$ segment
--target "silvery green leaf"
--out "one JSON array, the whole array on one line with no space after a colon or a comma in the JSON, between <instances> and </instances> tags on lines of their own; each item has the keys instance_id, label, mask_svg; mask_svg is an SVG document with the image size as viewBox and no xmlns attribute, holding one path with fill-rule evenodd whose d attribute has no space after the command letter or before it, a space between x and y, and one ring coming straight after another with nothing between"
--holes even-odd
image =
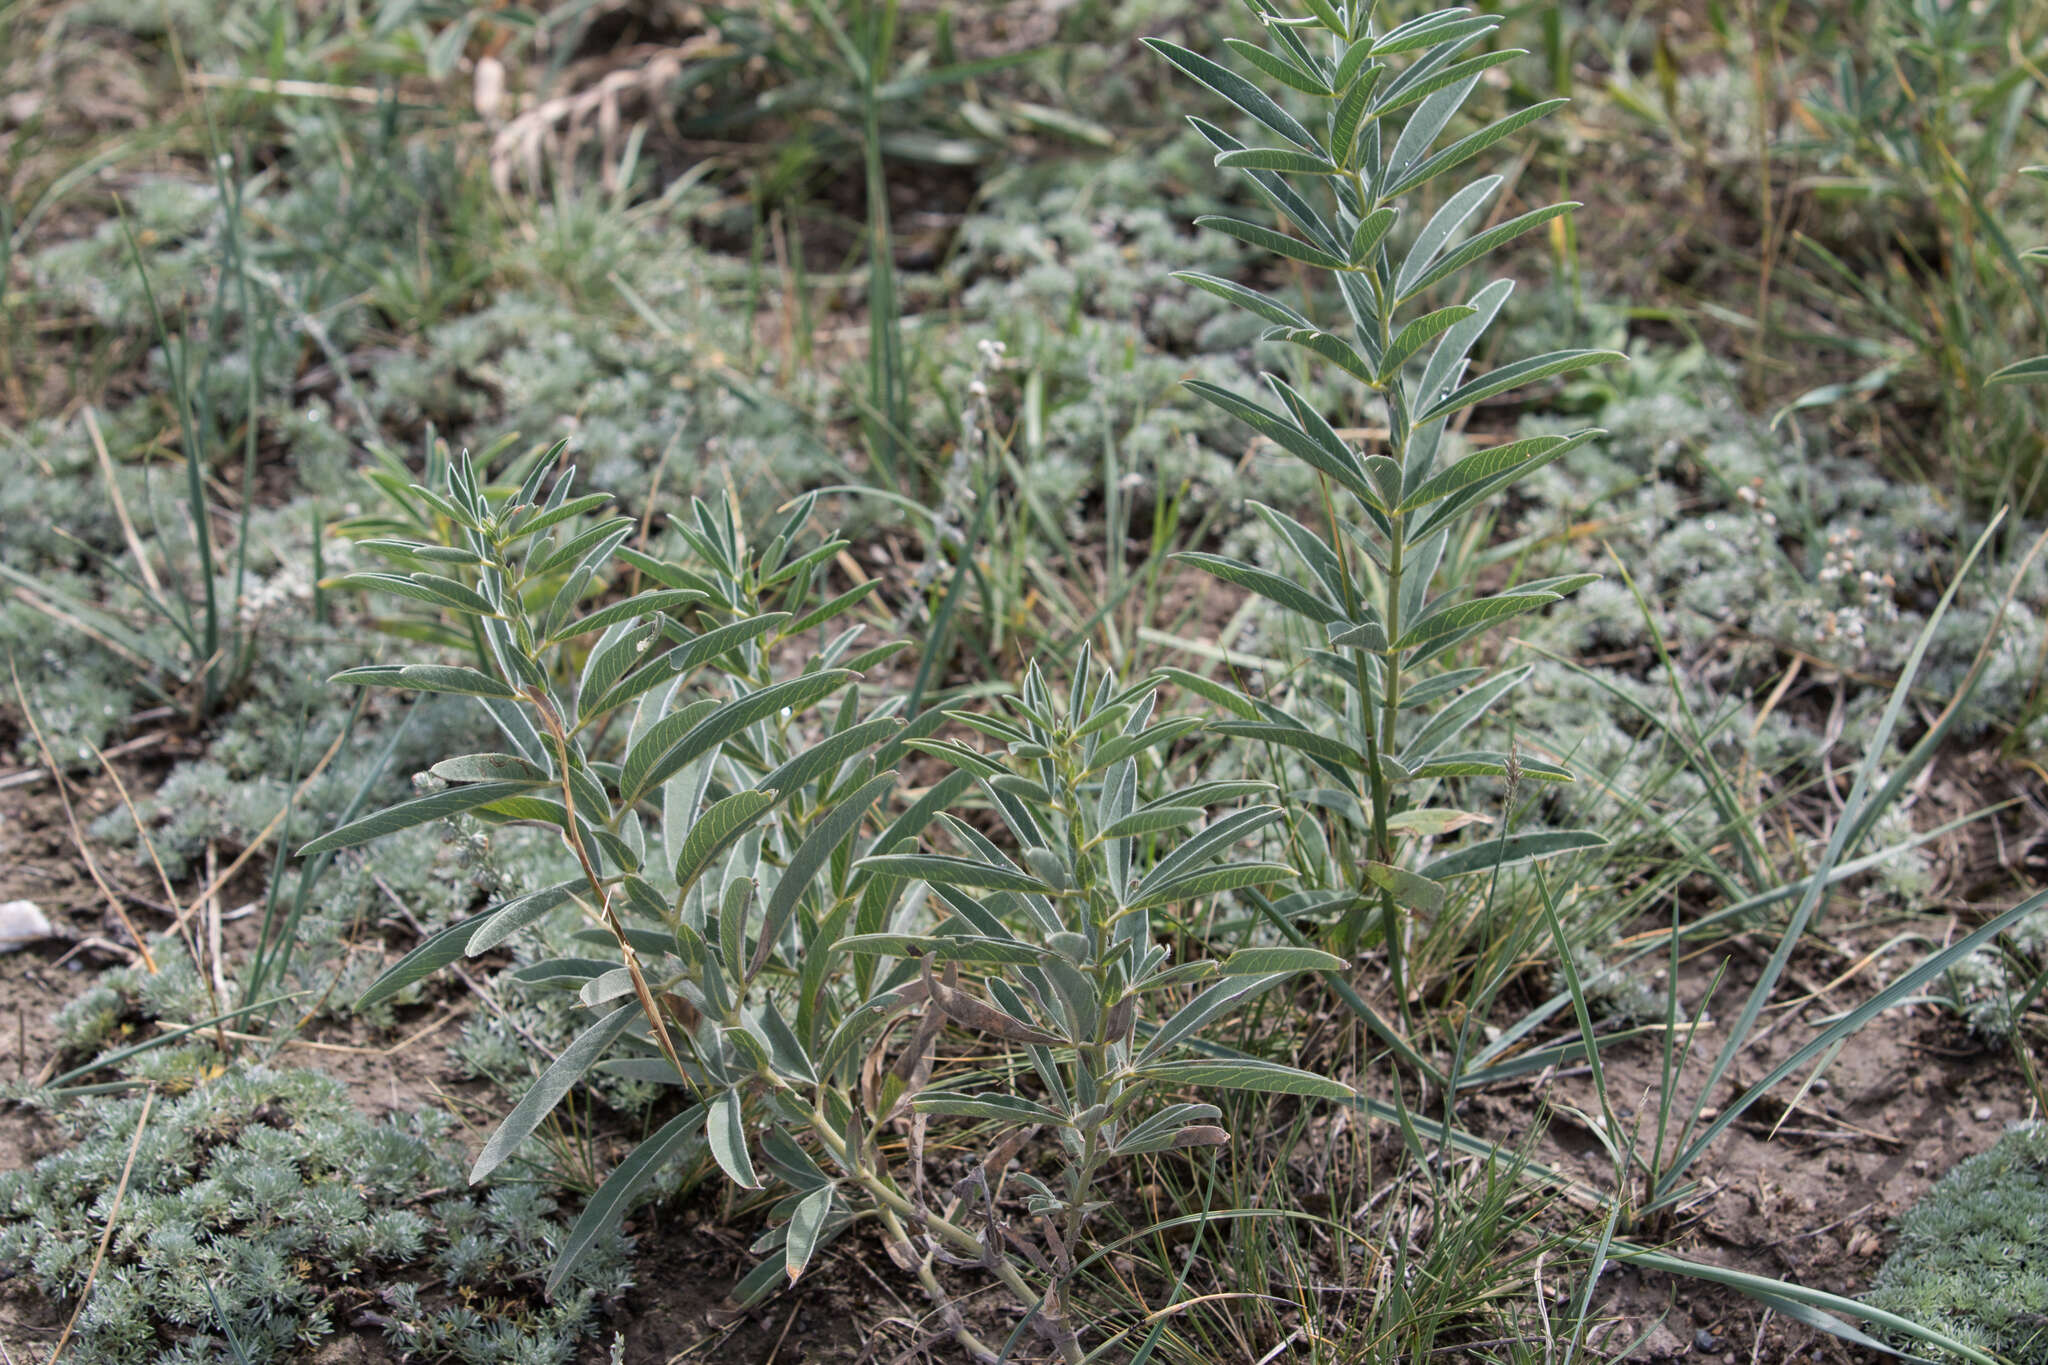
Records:
<instances>
[{"instance_id":1,"label":"silvery green leaf","mask_svg":"<svg viewBox=\"0 0 2048 1365\"><path fill-rule=\"evenodd\" d=\"M1440 883L1400 867L1378 862L1369 861L1363 864L1363 870L1373 883L1393 895L1396 904L1403 908L1433 913L1441 908L1446 896L1445 890Z\"/></svg>"},{"instance_id":2,"label":"silvery green leaf","mask_svg":"<svg viewBox=\"0 0 2048 1365\"><path fill-rule=\"evenodd\" d=\"M1310 328L1313 324L1305 317L1287 305L1265 294L1236 282L1193 271L1173 272L1172 278L1190 284L1239 307L1273 324L1297 328Z\"/></svg>"},{"instance_id":3,"label":"silvery green leaf","mask_svg":"<svg viewBox=\"0 0 2048 1365\"><path fill-rule=\"evenodd\" d=\"M1227 557L1201 552L1186 551L1175 554L1175 558L1198 565L1214 576L1263 597L1299 615L1322 625L1346 620L1341 609L1294 582L1279 575Z\"/></svg>"},{"instance_id":4,"label":"silvery green leaf","mask_svg":"<svg viewBox=\"0 0 2048 1365\"><path fill-rule=\"evenodd\" d=\"M713 804L692 824L675 861L674 874L678 887L686 891L718 855L749 830L776 801L775 793L753 789L734 793Z\"/></svg>"},{"instance_id":5,"label":"silvery green leaf","mask_svg":"<svg viewBox=\"0 0 2048 1365\"><path fill-rule=\"evenodd\" d=\"M1461 847L1451 854L1433 861L1421 868L1422 874L1438 882L1462 875L1489 872L1497 866L1510 866L1567 853L1608 846L1608 839L1588 829L1514 834Z\"/></svg>"},{"instance_id":6,"label":"silvery green leaf","mask_svg":"<svg viewBox=\"0 0 2048 1365\"><path fill-rule=\"evenodd\" d=\"M1127 910L1141 910L1292 878L1298 875L1297 870L1284 864L1265 862L1248 862L1203 869L1154 885L1148 890L1136 894L1124 905Z\"/></svg>"},{"instance_id":7,"label":"silvery green leaf","mask_svg":"<svg viewBox=\"0 0 2048 1365\"><path fill-rule=\"evenodd\" d=\"M570 1089L596 1061L640 1011L637 1001L621 1006L584 1030L533 1083L492 1135L471 1170L469 1178L472 1185L482 1180L517 1149Z\"/></svg>"},{"instance_id":8,"label":"silvery green leaf","mask_svg":"<svg viewBox=\"0 0 2048 1365\"><path fill-rule=\"evenodd\" d=\"M1335 970L1343 970L1347 965L1344 959L1316 949L1286 945L1273 946L1257 946L1238 949L1222 962L1218 970L1226 976Z\"/></svg>"},{"instance_id":9,"label":"silvery green leaf","mask_svg":"<svg viewBox=\"0 0 2048 1365\"><path fill-rule=\"evenodd\" d=\"M1403 303L1426 291L1440 281L1524 233L1575 210L1580 204L1571 202L1552 205L1528 212L1475 235L1448 252L1420 275L1398 298Z\"/></svg>"},{"instance_id":10,"label":"silvery green leaf","mask_svg":"<svg viewBox=\"0 0 2048 1365\"><path fill-rule=\"evenodd\" d=\"M979 860L940 854L884 854L861 859L856 865L874 874L914 878L937 884L1020 891L1044 891L1050 889L1040 880L1010 866L999 866Z\"/></svg>"},{"instance_id":11,"label":"silvery green leaf","mask_svg":"<svg viewBox=\"0 0 2048 1365\"><path fill-rule=\"evenodd\" d=\"M608 605L569 623L551 637L546 643L553 644L595 631L610 629L652 616L668 613L706 600L702 592L662 588L647 591Z\"/></svg>"},{"instance_id":12,"label":"silvery green leaf","mask_svg":"<svg viewBox=\"0 0 2048 1365\"><path fill-rule=\"evenodd\" d=\"M816 1249L834 1200L834 1188L826 1184L804 1196L792 1216L785 1245L785 1267L790 1281L794 1282L800 1278Z\"/></svg>"},{"instance_id":13,"label":"silvery green leaf","mask_svg":"<svg viewBox=\"0 0 2048 1365\"><path fill-rule=\"evenodd\" d=\"M1239 1060L1189 1059L1146 1063L1136 1074L1173 1087L1212 1087L1336 1100L1350 1100L1356 1095L1351 1087L1335 1080L1281 1064L1248 1058Z\"/></svg>"},{"instance_id":14,"label":"silvery green leaf","mask_svg":"<svg viewBox=\"0 0 2048 1365\"><path fill-rule=\"evenodd\" d=\"M1328 84L1318 75L1254 44L1238 38L1225 38L1223 43L1235 53L1273 78L1301 92L1320 97L1329 97L1332 93Z\"/></svg>"},{"instance_id":15,"label":"silvery green leaf","mask_svg":"<svg viewBox=\"0 0 2048 1365\"><path fill-rule=\"evenodd\" d=\"M951 1091L927 1090L912 1099L912 1108L919 1112L958 1117L983 1118L1018 1124L1048 1124L1071 1126L1066 1115L1023 1097L996 1092L973 1094Z\"/></svg>"},{"instance_id":16,"label":"silvery green leaf","mask_svg":"<svg viewBox=\"0 0 2048 1365\"><path fill-rule=\"evenodd\" d=\"M1210 228L1264 250L1326 270L1341 271L1352 268L1347 260L1310 243L1256 223L1217 215L1203 215L1195 220L1196 226Z\"/></svg>"},{"instance_id":17,"label":"silvery green leaf","mask_svg":"<svg viewBox=\"0 0 2048 1365\"><path fill-rule=\"evenodd\" d=\"M1333 444L1307 432L1268 409L1217 386L1201 381L1189 381L1187 387L1198 395L1235 416L1275 443L1333 479L1363 501L1377 505L1377 496L1371 490L1354 453L1339 440Z\"/></svg>"},{"instance_id":18,"label":"silvery green leaf","mask_svg":"<svg viewBox=\"0 0 2048 1365\"><path fill-rule=\"evenodd\" d=\"M1628 359L1623 353L1603 350L1561 350L1523 359L1498 368L1462 386L1428 406L1415 420L1421 422L1448 415L1498 394L1522 387L1538 379L1575 372L1593 366Z\"/></svg>"},{"instance_id":19,"label":"silvery green leaf","mask_svg":"<svg viewBox=\"0 0 2048 1365\"><path fill-rule=\"evenodd\" d=\"M1393 283L1396 296L1405 296L1414 282L1438 256L1455 233L1480 209L1499 187L1503 178L1497 174L1480 178L1451 195L1417 235L1396 272Z\"/></svg>"},{"instance_id":20,"label":"silvery green leaf","mask_svg":"<svg viewBox=\"0 0 2048 1365\"><path fill-rule=\"evenodd\" d=\"M753 959L747 966L748 980L761 970L793 914L800 899L834 852L852 836L873 805L896 786L899 777L892 771L874 777L818 821L790 859L771 896Z\"/></svg>"},{"instance_id":21,"label":"silvery green leaf","mask_svg":"<svg viewBox=\"0 0 2048 1365\"><path fill-rule=\"evenodd\" d=\"M302 858L367 843L393 832L468 812L501 799L534 791L547 784L524 780L489 782L460 786L391 806L337 828L303 846L297 855Z\"/></svg>"},{"instance_id":22,"label":"silvery green leaf","mask_svg":"<svg viewBox=\"0 0 2048 1365\"><path fill-rule=\"evenodd\" d=\"M1211 60L1176 44L1161 39L1147 38L1145 44L1182 71L1220 96L1242 112L1305 150L1316 151L1318 147L1312 135L1264 92L1243 77Z\"/></svg>"},{"instance_id":23,"label":"silvery green leaf","mask_svg":"<svg viewBox=\"0 0 2048 1365\"><path fill-rule=\"evenodd\" d=\"M1515 112L1461 139L1413 166L1380 191L1384 197L1395 197L1418 187L1471 158L1495 143L1563 106L1568 100L1555 98ZM1464 81L1458 81L1429 99L1435 99L1464 88ZM1429 107L1426 100L1421 108Z\"/></svg>"},{"instance_id":24,"label":"silvery green leaf","mask_svg":"<svg viewBox=\"0 0 2048 1365\"><path fill-rule=\"evenodd\" d=\"M706 1119L706 1133L714 1159L721 1169L736 1185L749 1190L761 1187L748 1151L743 1099L737 1090L728 1089L721 1092L709 1102Z\"/></svg>"},{"instance_id":25,"label":"silvery green leaf","mask_svg":"<svg viewBox=\"0 0 2048 1365\"><path fill-rule=\"evenodd\" d=\"M428 770L435 776L450 782L467 783L489 781L544 782L551 778L548 771L517 756L501 754L473 754L453 757L436 763Z\"/></svg>"},{"instance_id":26,"label":"silvery green leaf","mask_svg":"<svg viewBox=\"0 0 2048 1365\"><path fill-rule=\"evenodd\" d=\"M395 995L401 990L460 958L470 937L505 908L501 906L493 910L455 922L421 940L415 947L378 977L356 1002L357 1010L366 1009Z\"/></svg>"},{"instance_id":27,"label":"silvery green leaf","mask_svg":"<svg viewBox=\"0 0 2048 1365\"><path fill-rule=\"evenodd\" d=\"M1556 593L1506 593L1438 608L1422 618L1396 642L1396 649L1411 649L1454 631L1499 620L1532 611L1561 599Z\"/></svg>"},{"instance_id":28,"label":"silvery green leaf","mask_svg":"<svg viewBox=\"0 0 2048 1365\"><path fill-rule=\"evenodd\" d=\"M1411 774L1417 780L1446 777L1466 777L1473 776L1506 777L1509 755L1500 752L1475 751L1436 756L1424 763ZM1517 757L1517 765L1523 780L1566 782L1574 781L1570 771L1558 765L1523 755Z\"/></svg>"},{"instance_id":29,"label":"silvery green leaf","mask_svg":"<svg viewBox=\"0 0 2048 1365\"><path fill-rule=\"evenodd\" d=\"M605 1232L618 1224L639 1194L668 1163L684 1153L701 1135L706 1110L703 1105L693 1105L671 1119L652 1135L637 1145L591 1196L568 1233L550 1271L544 1290L551 1298L571 1270Z\"/></svg>"},{"instance_id":30,"label":"silvery green leaf","mask_svg":"<svg viewBox=\"0 0 2048 1365\"><path fill-rule=\"evenodd\" d=\"M476 957L501 944L522 929L575 898L578 893L587 889L587 884L579 878L555 884L506 901L477 924L473 933L464 941L463 956Z\"/></svg>"},{"instance_id":31,"label":"silvery green leaf","mask_svg":"<svg viewBox=\"0 0 2048 1365\"><path fill-rule=\"evenodd\" d=\"M398 688L408 690L510 699L518 695L510 686L500 679L466 667L415 664L411 665L372 665L345 670L331 676L329 682Z\"/></svg>"},{"instance_id":32,"label":"silvery green leaf","mask_svg":"<svg viewBox=\"0 0 2048 1365\"><path fill-rule=\"evenodd\" d=\"M337 580L334 587L355 588L386 593L476 616L497 615L497 608L473 589L456 580L424 572L410 574L362 573L349 575Z\"/></svg>"},{"instance_id":33,"label":"silvery green leaf","mask_svg":"<svg viewBox=\"0 0 2048 1365\"><path fill-rule=\"evenodd\" d=\"M792 711L804 709L849 682L855 676L846 670L828 670L794 677L725 702L706 715L656 758L635 760L639 755L629 755L620 794L623 803L630 804L698 757L711 752L747 728L786 709Z\"/></svg>"}]
</instances>

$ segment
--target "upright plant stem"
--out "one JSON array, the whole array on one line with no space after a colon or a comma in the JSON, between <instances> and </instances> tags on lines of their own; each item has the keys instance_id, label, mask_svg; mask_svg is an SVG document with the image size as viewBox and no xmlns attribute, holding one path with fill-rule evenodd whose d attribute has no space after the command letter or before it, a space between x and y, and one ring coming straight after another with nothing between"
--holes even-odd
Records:
<instances>
[{"instance_id":1,"label":"upright plant stem","mask_svg":"<svg viewBox=\"0 0 2048 1365\"><path fill-rule=\"evenodd\" d=\"M1387 580L1385 626L1389 647L1384 657L1381 718L1376 730L1382 753L1394 749L1400 690L1399 654L1391 647L1400 636L1400 598L1403 576L1403 517L1397 513L1391 519L1392 531ZM1392 889L1381 888L1381 915L1392 987L1403 1031L1411 1031L1405 976L1400 914ZM1372 818L1375 861L1389 865L1394 864L1395 851L1388 825L1393 796L1376 759Z\"/></svg>"}]
</instances>

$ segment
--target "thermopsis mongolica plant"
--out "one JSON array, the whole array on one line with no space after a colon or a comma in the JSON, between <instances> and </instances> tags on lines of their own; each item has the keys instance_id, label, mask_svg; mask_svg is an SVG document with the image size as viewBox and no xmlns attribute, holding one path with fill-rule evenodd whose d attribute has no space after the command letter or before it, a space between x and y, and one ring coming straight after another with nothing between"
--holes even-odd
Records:
<instances>
[{"instance_id":1,"label":"thermopsis mongolica plant","mask_svg":"<svg viewBox=\"0 0 2048 1365\"><path fill-rule=\"evenodd\" d=\"M517 486L493 491L466 458L438 466L442 485L408 490L438 515L413 519L420 534L363 540L395 568L345 581L445 610L476 665L388 664L349 670L340 681L477 697L503 735L501 751L444 758L424 780L427 793L344 825L304 849L317 854L456 815L554 826L576 873L430 935L363 997L380 1000L463 956L478 956L564 906L582 909L589 955L533 961L512 975L522 988L574 991L592 1020L508 1113L475 1163L475 1179L503 1164L587 1070L599 1064L685 1091L681 1109L619 1165L571 1231L553 1282L671 1159L706 1150L735 1186L778 1190L759 1268L735 1292L748 1301L801 1274L816 1252L859 1219L924 1286L976 1358L994 1359L945 1302L933 1260L985 1266L1070 1362L1087 1354L1067 1304L1104 1167L1120 1158L1227 1142L1219 1109L1189 1096L1214 1087L1347 1099L1346 1085L1272 1062L1181 1055L1224 1013L1301 971L1341 967L1339 958L1300 946L1246 946L1227 957L1175 963L1151 931L1155 913L1192 917L1196 902L1289 879L1293 869L1242 852L1282 811L1269 803L1211 815L1270 789L1244 780L1157 791L1167 748L1203 723L1197 718L1154 719L1156 678L1125 686L1083 657L1063 691L1033 668L998 715L936 711L904 719L901 696L873 701L861 675L896 647L854 651L863 626L825 633L872 585L819 601L820 571L844 542L800 548L814 504L805 498L757 551L731 515L696 502L676 530L687 551L674 561L627 548L631 519L598 519L602 495L569 496L573 471L544 491L552 451ZM921 1159L931 1121L960 1123L988 1154L951 1188L934 1188ZM934 1078L936 1041L948 1024L980 1036L981 1069ZM923 792L906 791L892 765L913 747L954 766ZM933 734L949 719L1002 743L994 754ZM640 589L587 612L581 604L632 573ZM951 812L972 806L1001 824L1002 844ZM1032 1173L1009 1163L1035 1137Z\"/></svg>"},{"instance_id":2,"label":"thermopsis mongolica plant","mask_svg":"<svg viewBox=\"0 0 2048 1365\"><path fill-rule=\"evenodd\" d=\"M1335 784L1309 796L1327 824L1331 866L1351 883L1328 888L1323 910L1341 909L1336 946L1358 947L1375 905L1403 1013L1402 910L1434 912L1454 877L1602 842L1586 831L1555 831L1502 836L1423 862L1414 847L1473 818L1427 802L1442 778L1477 777L1569 781L1565 768L1529 757L1456 748L1458 737L1527 676L1528 669L1444 668L1450 653L1499 621L1555 602L1595 576L1551 578L1480 596L1473 581L1437 581L1459 527L1511 483L1596 436L1595 430L1514 440L1446 463L1449 430L1482 402L1532 382L1624 357L1608 351L1563 350L1511 361L1468 379L1470 359L1514 287L1504 279L1482 285L1463 302L1439 303L1433 295L1504 244L1573 210L1573 203L1537 208L1465 236L1503 184L1498 174L1447 187L1448 173L1564 102L1540 102L1437 146L1488 70L1522 54L1514 50L1470 52L1499 27L1499 17L1447 9L1375 34L1372 5L1305 0L1306 14L1286 15L1265 0L1247 0L1268 45L1227 38L1226 47L1271 88L1313 111L1299 120L1254 81L1209 58L1160 39L1149 46L1284 144L1250 147L1208 120L1192 119L1222 168L1237 170L1298 235L1226 216L1197 222L1305 267L1342 318L1325 326L1287 302L1234 281L1193 273L1177 275L1272 324L1263 337L1303 348L1305 364L1349 377L1359 391L1358 415L1384 421L1378 445L1354 446L1293 383L1266 375L1277 408L1206 383L1194 388L1318 473L1324 498L1315 529L1272 507L1254 506L1306 572L1308 584L1218 555L1186 556L1305 621L1325 643L1307 662L1342 691L1321 725L1238 691L1176 673L1234 714L1213 730L1295 750Z\"/></svg>"}]
</instances>

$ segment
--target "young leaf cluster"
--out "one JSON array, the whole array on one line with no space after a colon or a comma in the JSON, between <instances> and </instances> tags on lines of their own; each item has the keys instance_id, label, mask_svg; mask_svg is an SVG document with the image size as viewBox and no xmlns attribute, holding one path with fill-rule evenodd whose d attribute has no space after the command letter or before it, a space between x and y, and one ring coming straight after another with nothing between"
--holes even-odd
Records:
<instances>
[{"instance_id":1,"label":"young leaf cluster","mask_svg":"<svg viewBox=\"0 0 2048 1365\"><path fill-rule=\"evenodd\" d=\"M1307 0L1302 14L1250 0L1267 42L1226 39L1230 64L1160 39L1152 49L1274 141L1255 146L1203 117L1191 120L1216 153L1293 232L1246 219L1210 216L1197 222L1286 259L1338 302L1327 322L1243 282L1190 273L1177 277L1266 321L1265 339L1297 349L1301 364L1353 388L1359 412L1383 419L1385 436L1365 446L1344 435L1301 385L1268 373L1269 402L1201 382L1195 390L1319 475L1325 498L1306 523L1284 509L1253 505L1294 564L1291 577L1216 554L1186 558L1303 622L1317 641L1303 662L1340 695L1308 715L1212 682L1205 690L1236 715L1221 731L1297 754L1327 786L1302 795L1302 809L1324 811L1337 885L1315 907L1340 913L1336 946L1356 947L1376 905L1402 1007L1401 912L1436 910L1456 877L1599 843L1583 830L1503 837L1430 861L1416 850L1461 816L1429 802L1445 778L1569 781L1566 769L1515 754L1461 747L1462 735L1527 676L1528 669L1443 668L1459 648L1515 616L1542 609L1592 580L1591 574L1543 579L1485 593L1446 551L1511 485L1599 434L1592 430L1507 441L1452 460L1452 435L1484 404L1532 384L1620 358L1611 351L1568 349L1511 359L1474 376L1471 363L1514 287L1505 279L1482 284L1450 303L1436 297L1506 244L1571 212L1571 203L1534 208L1481 228L1504 183L1498 174L1462 180L1452 172L1559 106L1553 99L1445 139L1490 70L1521 54L1483 47L1501 20L1459 7L1375 32L1372 6Z\"/></svg>"}]
</instances>

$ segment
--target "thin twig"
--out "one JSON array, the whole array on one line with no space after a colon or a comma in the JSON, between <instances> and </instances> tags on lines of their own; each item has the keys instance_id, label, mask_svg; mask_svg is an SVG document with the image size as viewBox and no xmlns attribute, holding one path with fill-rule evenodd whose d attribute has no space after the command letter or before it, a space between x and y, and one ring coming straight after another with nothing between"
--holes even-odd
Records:
<instances>
[{"instance_id":1,"label":"thin twig","mask_svg":"<svg viewBox=\"0 0 2048 1365\"><path fill-rule=\"evenodd\" d=\"M82 409L82 416L107 486L110 501L141 578L153 596L161 599L164 591L149 562L128 512L116 478L112 462L92 405Z\"/></svg>"},{"instance_id":2,"label":"thin twig","mask_svg":"<svg viewBox=\"0 0 2048 1365\"><path fill-rule=\"evenodd\" d=\"M71 1336L93 1289L98 1271L108 1250L145 1127L154 1101L155 1090L153 1086L145 1091L143 1104L95 1256L77 1304L49 1357L49 1365L54 1365Z\"/></svg>"},{"instance_id":3,"label":"thin twig","mask_svg":"<svg viewBox=\"0 0 2048 1365\"><path fill-rule=\"evenodd\" d=\"M145 940L131 920L121 899L112 889L97 867L76 817L61 771L51 752L19 680L18 672L10 659L10 671L17 700L41 755L53 776L55 788L65 813L74 844L85 867L106 898L115 915L133 940L144 964L150 974L155 975L158 969Z\"/></svg>"}]
</instances>

